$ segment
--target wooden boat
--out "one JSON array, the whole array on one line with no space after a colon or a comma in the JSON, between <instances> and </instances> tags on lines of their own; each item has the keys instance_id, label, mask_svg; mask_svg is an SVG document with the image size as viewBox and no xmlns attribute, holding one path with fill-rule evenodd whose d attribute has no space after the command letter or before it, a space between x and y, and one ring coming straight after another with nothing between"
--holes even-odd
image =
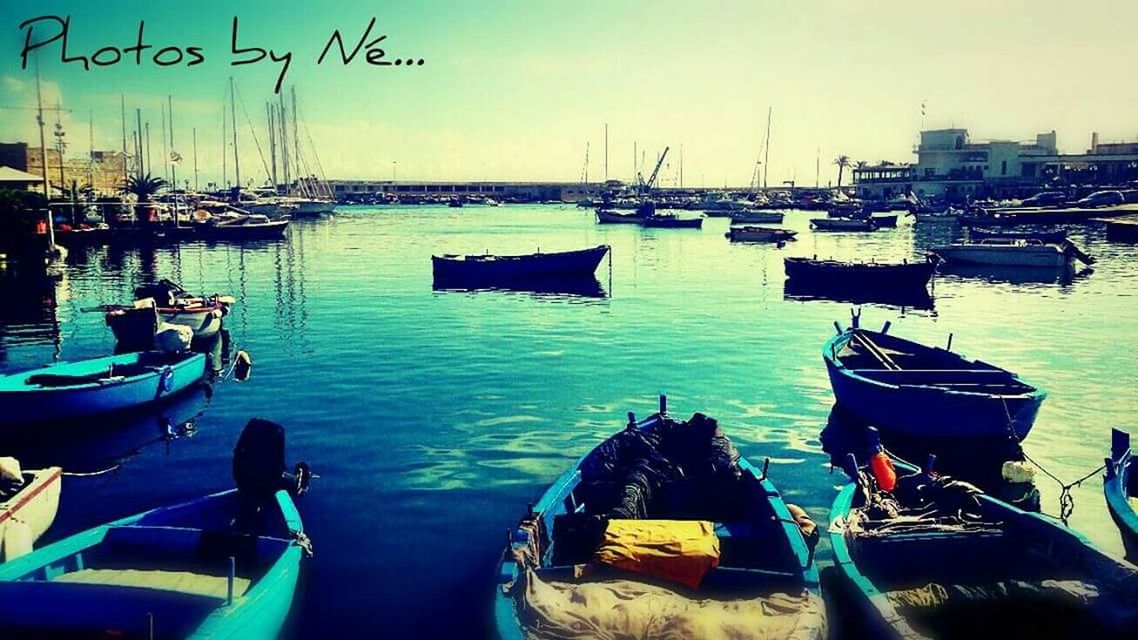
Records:
<instances>
[{"instance_id":1,"label":"wooden boat","mask_svg":"<svg viewBox=\"0 0 1138 640\"><path fill-rule=\"evenodd\" d=\"M61 468L55 466L37 470L13 470L19 477L19 481L0 473L0 562L10 561L31 551L31 546L50 527L57 513L61 488ZM0 467L5 467L4 459L0 459Z\"/></svg>"},{"instance_id":2,"label":"wooden boat","mask_svg":"<svg viewBox=\"0 0 1138 640\"><path fill-rule=\"evenodd\" d=\"M217 493L186 503L159 508L92 528L0 565L0 635L6 637L83 638L276 638L291 606L302 558L312 550L291 495L282 488L281 474L273 482L271 460L250 465L239 463L249 426L235 450L234 474L238 489Z\"/></svg>"},{"instance_id":3,"label":"wooden boat","mask_svg":"<svg viewBox=\"0 0 1138 640\"><path fill-rule=\"evenodd\" d=\"M595 448L557 479L510 534L499 567L495 603L496 626L500 637L513 640L526 637L526 625L545 614L590 617L596 627L592 635L599 637L655 637L653 629L609 628L597 619L606 615L604 604L582 611L575 596L596 589L653 594L639 601L645 607L665 600L681 609L714 598L741 610L760 607L771 598L783 601L794 632L761 637L816 638L824 632L824 612L818 605L819 586L812 545L802 533L807 529L812 542L817 534L804 511L786 503L767 475L767 463L760 470L738 455L712 419L697 413L685 424L667 416L665 397L661 397L659 412L639 421L630 413L627 428ZM623 563L606 555L606 541L615 530L642 529L661 532L655 540L663 556L656 565ZM698 527L705 543L713 534L718 550L717 563L706 564L707 555L667 553L669 535L680 528ZM667 462L637 466L633 458L678 445L689 455L673 452ZM773 619L757 613L747 625L759 631ZM714 607L695 614L710 625L717 619ZM654 483L643 474L655 474L672 479ZM583 566L586 577L578 579L575 567ZM543 632L557 631L557 625L543 625ZM607 618L617 626L625 621ZM627 557L637 557L631 546ZM638 618L634 613L621 618Z\"/></svg>"},{"instance_id":4,"label":"wooden boat","mask_svg":"<svg viewBox=\"0 0 1138 640\"><path fill-rule=\"evenodd\" d=\"M898 216L897 214L873 214L868 216L869 219L880 228L894 228L897 226Z\"/></svg>"},{"instance_id":5,"label":"wooden boat","mask_svg":"<svg viewBox=\"0 0 1138 640\"><path fill-rule=\"evenodd\" d=\"M211 240L225 240L232 241L278 239L284 236L290 221L286 218L273 220L264 215L256 214L239 214L225 217L215 216L203 222L196 223L195 228L200 235Z\"/></svg>"},{"instance_id":6,"label":"wooden boat","mask_svg":"<svg viewBox=\"0 0 1138 640\"><path fill-rule=\"evenodd\" d=\"M0 376L0 425L6 426L73 419L142 405L160 400L193 386L203 379L206 369L206 355L188 352L171 354L151 351L132 353L73 362L63 362L28 371Z\"/></svg>"},{"instance_id":7,"label":"wooden boat","mask_svg":"<svg viewBox=\"0 0 1138 640\"><path fill-rule=\"evenodd\" d=\"M978 227L970 227L968 233L970 240L975 241L990 239L1017 240L1037 240L1043 243L1054 243L1059 244L1067 241L1068 237L1066 231L1016 231L988 230Z\"/></svg>"},{"instance_id":8,"label":"wooden boat","mask_svg":"<svg viewBox=\"0 0 1138 640\"><path fill-rule=\"evenodd\" d=\"M1112 433L1110 455L1106 460L1103 488L1108 510L1120 533L1127 558L1133 562L1138 559L1138 514L1131 499L1138 497L1138 475L1132 474L1132 468L1135 459L1131 449L1129 433L1113 428Z\"/></svg>"},{"instance_id":9,"label":"wooden boat","mask_svg":"<svg viewBox=\"0 0 1138 640\"><path fill-rule=\"evenodd\" d=\"M654 213L654 214L643 217L641 223L644 227L651 228L693 228L697 229L702 227L703 217L689 217L668 213L664 214Z\"/></svg>"},{"instance_id":10,"label":"wooden boat","mask_svg":"<svg viewBox=\"0 0 1138 640\"><path fill-rule=\"evenodd\" d=\"M599 224L641 224L641 217L633 213L624 213L614 210L596 209L596 219Z\"/></svg>"},{"instance_id":11,"label":"wooden boat","mask_svg":"<svg viewBox=\"0 0 1138 640\"><path fill-rule=\"evenodd\" d=\"M505 256L491 255L454 255L432 256L434 280L436 285L478 285L521 282L554 278L563 278L591 276L610 248L607 244L587 249L560 252Z\"/></svg>"},{"instance_id":12,"label":"wooden boat","mask_svg":"<svg viewBox=\"0 0 1138 640\"><path fill-rule=\"evenodd\" d=\"M862 289L906 290L911 291L925 288L935 271L939 260L934 256L929 256L923 261L894 263L862 262L848 262L836 260L823 260L801 257L789 257L784 259L785 273L790 280L800 281L838 287L848 287Z\"/></svg>"},{"instance_id":13,"label":"wooden boat","mask_svg":"<svg viewBox=\"0 0 1138 640\"><path fill-rule=\"evenodd\" d=\"M741 227L732 227L725 233L725 237L734 242L782 242L794 240L797 233L796 231L784 229L752 226L743 226Z\"/></svg>"},{"instance_id":14,"label":"wooden boat","mask_svg":"<svg viewBox=\"0 0 1138 640\"><path fill-rule=\"evenodd\" d=\"M823 349L823 356L836 401L853 416L882 430L917 437L957 438L974 437L1014 437L1021 440L1028 435L1046 393L1023 380L1016 374L979 360L969 360L947 349L926 346L887 334L889 323L880 332L860 329L855 315L853 326L828 339Z\"/></svg>"},{"instance_id":15,"label":"wooden boat","mask_svg":"<svg viewBox=\"0 0 1138 640\"><path fill-rule=\"evenodd\" d=\"M845 465L853 481L841 489L830 510L830 541L841 588L833 591L847 594L846 612L866 625L856 637L891 638L1118 638L1138 635L1138 615L1132 593L1138 578L1138 569L1103 552L1078 532L1044 516L1021 510L967 485L893 459L898 477L894 492L883 492L871 471L858 469L856 460Z\"/></svg>"},{"instance_id":16,"label":"wooden boat","mask_svg":"<svg viewBox=\"0 0 1138 640\"><path fill-rule=\"evenodd\" d=\"M935 306L935 301L926 288L906 289L885 289L874 287L861 287L835 286L828 283L787 279L783 286L783 299L803 302L816 301L842 302L856 305L871 304L899 309L932 310Z\"/></svg>"},{"instance_id":17,"label":"wooden boat","mask_svg":"<svg viewBox=\"0 0 1138 640\"><path fill-rule=\"evenodd\" d=\"M810 220L811 228L820 231L858 231L865 232L876 231L878 228L877 224L869 218L815 218Z\"/></svg>"},{"instance_id":18,"label":"wooden boat","mask_svg":"<svg viewBox=\"0 0 1138 640\"><path fill-rule=\"evenodd\" d=\"M930 250L948 263L977 264L1023 267L1069 268L1077 258L1089 264L1094 263L1092 259L1068 241L1060 243L1045 243L1035 238L1001 237L990 237L978 241L956 243L945 246L934 247Z\"/></svg>"},{"instance_id":19,"label":"wooden boat","mask_svg":"<svg viewBox=\"0 0 1138 640\"><path fill-rule=\"evenodd\" d=\"M770 223L779 224L783 222L784 216L783 212L755 210L745 210L730 212L730 217L733 224L738 223L756 223L765 224Z\"/></svg>"}]
</instances>

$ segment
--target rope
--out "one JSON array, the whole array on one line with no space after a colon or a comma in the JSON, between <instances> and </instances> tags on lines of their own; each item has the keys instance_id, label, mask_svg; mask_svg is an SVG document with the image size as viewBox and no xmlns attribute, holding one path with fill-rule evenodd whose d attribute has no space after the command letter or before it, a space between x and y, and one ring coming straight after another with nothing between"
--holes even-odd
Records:
<instances>
[{"instance_id":1,"label":"rope","mask_svg":"<svg viewBox=\"0 0 1138 640\"><path fill-rule=\"evenodd\" d=\"M105 469L93 472L62 472L61 475L65 477L94 477L104 475L108 473L116 472L121 468L121 464L117 463Z\"/></svg>"}]
</instances>

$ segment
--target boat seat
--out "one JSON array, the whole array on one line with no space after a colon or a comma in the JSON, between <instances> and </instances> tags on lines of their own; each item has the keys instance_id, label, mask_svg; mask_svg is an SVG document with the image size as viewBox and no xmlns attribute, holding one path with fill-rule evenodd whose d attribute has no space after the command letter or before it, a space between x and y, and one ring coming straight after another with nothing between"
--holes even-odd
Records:
<instances>
[{"instance_id":1,"label":"boat seat","mask_svg":"<svg viewBox=\"0 0 1138 640\"><path fill-rule=\"evenodd\" d=\"M63 574L55 578L54 582L82 584L94 584L127 587L135 587L217 598L226 598L228 593L228 577L184 571L125 569L93 569L89 568ZM247 578L235 577L233 583L233 592L235 597L242 595L247 591L252 582Z\"/></svg>"}]
</instances>

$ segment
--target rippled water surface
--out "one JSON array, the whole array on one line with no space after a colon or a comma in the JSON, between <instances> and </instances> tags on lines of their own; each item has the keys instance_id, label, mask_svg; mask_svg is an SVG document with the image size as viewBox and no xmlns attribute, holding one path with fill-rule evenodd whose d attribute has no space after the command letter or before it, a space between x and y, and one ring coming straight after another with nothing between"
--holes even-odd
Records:
<instances>
[{"instance_id":1,"label":"rippled water surface","mask_svg":"<svg viewBox=\"0 0 1138 640\"><path fill-rule=\"evenodd\" d=\"M290 458L310 461L320 477L299 505L317 553L306 565L296 606L298 635L363 637L393 630L427 632L484 631L493 587L493 566L508 527L573 460L624 423L626 411L649 414L664 391L675 415L702 411L718 419L746 456L772 459L771 474L786 496L823 522L842 475L832 474L819 440L833 401L820 353L834 321L849 322L850 303L784 298L783 256L805 255L910 260L961 232L949 226L911 226L869 234L813 234L805 212L789 212L786 226L800 230L799 240L784 247L730 244L723 236L728 221L709 218L701 231L595 225L591 212L561 207L341 208L331 220L295 222L286 241L253 246L194 244L144 251L74 250L63 278L54 284L0 283L0 368L7 371L110 353L114 339L91 305L128 301L133 287L151 278L169 277L196 291L230 293L239 300L228 322L228 351L247 349L256 364L251 381L226 382L164 410L172 422L201 412L190 434L160 439L162 416L142 416L106 437L63 436L37 453L89 471L122 462L115 472L66 480L58 519L47 537L52 540L116 517L231 486L230 451L247 418L260 415L286 425ZM953 348L1019 372L1050 392L1024 450L1058 476L1072 481L1103 462L1111 426L1138 426L1133 339L1138 332L1138 247L1105 243L1101 230L1073 228L1072 237L1099 258L1094 273L1067 278L1045 273L937 276L931 310L862 304L864 326L892 321L895 334L940 345L953 333ZM612 259L597 269L606 297L510 292L433 291L431 253L522 253L579 248L603 243L613 246ZM1076 489L1072 525L1112 551L1122 549L1095 476ZM1040 479L1044 511L1057 511L1058 485Z\"/></svg>"}]
</instances>

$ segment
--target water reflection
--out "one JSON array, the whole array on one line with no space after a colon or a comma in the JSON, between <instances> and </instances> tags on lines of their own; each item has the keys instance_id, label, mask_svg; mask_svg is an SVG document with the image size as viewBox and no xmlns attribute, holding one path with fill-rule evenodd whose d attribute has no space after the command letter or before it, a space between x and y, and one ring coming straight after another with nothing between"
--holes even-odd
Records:
<instances>
[{"instance_id":1,"label":"water reflection","mask_svg":"<svg viewBox=\"0 0 1138 640\"><path fill-rule=\"evenodd\" d=\"M890 308L934 311L934 299L927 289L921 288L910 290L886 289L869 287L859 288L827 286L823 284L801 282L794 280L786 280L784 287L784 299L799 301L815 301L819 300L857 304L873 304Z\"/></svg>"},{"instance_id":2,"label":"water reflection","mask_svg":"<svg viewBox=\"0 0 1138 640\"><path fill-rule=\"evenodd\" d=\"M937 472L970 482L987 492L1026 510L1040 511L1040 494L1033 482L1010 482L1004 478L1004 463L1011 461L1022 463L1025 459L1020 444L1008 438L961 438L957 439L919 438L883 431L880 434L881 443L890 454L916 465L923 465L930 453L936 455L935 468ZM826 426L821 433L822 450L830 455L831 465L840 466L851 452L860 462L869 459L867 428L849 415L836 403L831 410Z\"/></svg>"},{"instance_id":3,"label":"water reflection","mask_svg":"<svg viewBox=\"0 0 1138 640\"><path fill-rule=\"evenodd\" d=\"M0 270L0 365L7 361L8 343L23 344L52 344L57 355L60 349L61 337L60 326L57 315L57 284L61 278L32 270L21 270L17 265Z\"/></svg>"},{"instance_id":4,"label":"water reflection","mask_svg":"<svg viewBox=\"0 0 1138 640\"><path fill-rule=\"evenodd\" d=\"M196 432L196 420L205 411L212 393L212 387L198 386L157 406L102 415L97 418L40 425L23 433L6 433L4 453L18 458L25 467L61 466L66 472L83 474L98 473L117 468L146 449L162 443L167 454L174 441L192 437Z\"/></svg>"},{"instance_id":5,"label":"water reflection","mask_svg":"<svg viewBox=\"0 0 1138 640\"><path fill-rule=\"evenodd\" d=\"M940 274L976 279L993 283L1018 285L1033 284L1050 284L1069 285L1094 273L1094 269L1089 267L1078 269L1074 267L1012 267L993 265L977 265L943 264L939 267Z\"/></svg>"},{"instance_id":6,"label":"water reflection","mask_svg":"<svg viewBox=\"0 0 1138 640\"><path fill-rule=\"evenodd\" d=\"M432 285L434 291L441 292L467 292L500 291L532 294L536 298L548 297L553 298L567 297L572 298L607 298L609 295L602 284L594 277L573 279L547 279L514 283L483 287L464 287L449 283L436 283Z\"/></svg>"}]
</instances>

